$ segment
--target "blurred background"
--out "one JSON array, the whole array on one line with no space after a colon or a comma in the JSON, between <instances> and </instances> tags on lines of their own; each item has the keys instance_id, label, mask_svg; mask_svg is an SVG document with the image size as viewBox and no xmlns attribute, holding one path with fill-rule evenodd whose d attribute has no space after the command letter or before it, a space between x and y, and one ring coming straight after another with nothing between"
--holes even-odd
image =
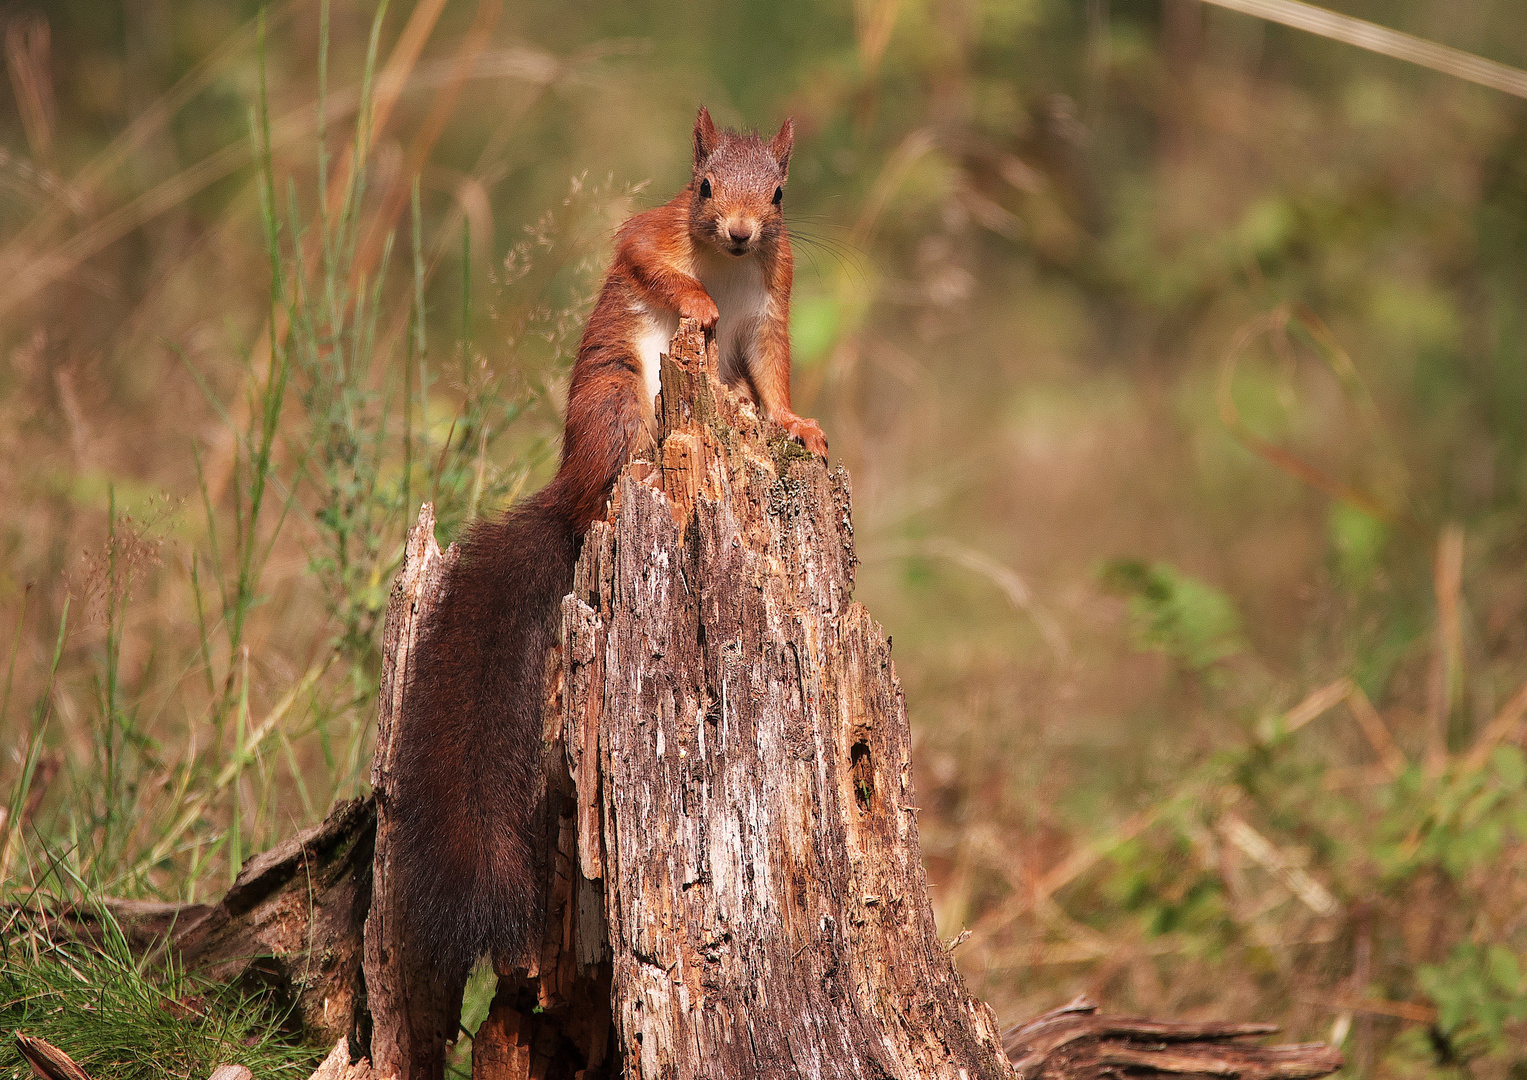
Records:
<instances>
[{"instance_id":1,"label":"blurred background","mask_svg":"<svg viewBox=\"0 0 1527 1080\"><path fill-rule=\"evenodd\" d=\"M1086 991L1111 1011L1278 1021L1294 1039L1340 1042L1352 1075L1527 1077L1527 763L1521 748L1527 655L1527 102L1193 0L775 0L770 4L463 0L280 0L264 9L243 0L34 0L0 7L7 78L0 90L0 782L5 890L194 899L217 895L244 859L367 787L382 610L421 499L440 505L442 540L543 482L554 468L566 375L618 221L687 183L692 116L703 102L722 124L797 129L785 206L798 252L793 324L796 410L819 419L853 479L861 599L891 634L914 728L921 832L938 919L971 986L1011 1022ZM1517 0L1341 0L1342 12L1524 67L1527 37Z\"/></svg>"}]
</instances>

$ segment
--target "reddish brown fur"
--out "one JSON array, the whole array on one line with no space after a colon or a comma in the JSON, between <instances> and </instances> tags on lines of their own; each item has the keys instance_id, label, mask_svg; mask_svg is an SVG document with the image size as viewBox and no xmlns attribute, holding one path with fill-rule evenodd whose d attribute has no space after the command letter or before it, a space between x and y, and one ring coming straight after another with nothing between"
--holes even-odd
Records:
<instances>
[{"instance_id":1,"label":"reddish brown fur","mask_svg":"<svg viewBox=\"0 0 1527 1080\"><path fill-rule=\"evenodd\" d=\"M737 346L723 360L723 376L812 451L826 455L820 426L790 411L788 309L793 264L782 212L773 196L784 184L793 134L789 120L773 140L715 129L703 108L696 122L694 178L671 202L630 219L618 232L615 259L583 337L571 379L560 470L548 486L495 522L477 522L468 531L431 631L418 647L395 767L394 808L407 913L423 955L435 956L443 972L460 972L484 952L516 957L533 929L538 886L530 828L542 747L542 685L546 650L554 643L560 599L569 590L579 543L590 522L603 514L615 476L625 462L653 445L653 412L637 343L648 328L643 309L695 318L710 329L726 318L697 276L697 270L727 277L747 259L756 259L768 299L763 314L738 322Z\"/></svg>"}]
</instances>

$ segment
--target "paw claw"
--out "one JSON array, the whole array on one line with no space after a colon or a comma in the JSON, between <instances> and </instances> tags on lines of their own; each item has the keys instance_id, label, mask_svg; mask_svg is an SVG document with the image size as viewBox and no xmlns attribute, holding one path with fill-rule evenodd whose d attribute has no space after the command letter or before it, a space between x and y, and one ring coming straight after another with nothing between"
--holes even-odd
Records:
<instances>
[{"instance_id":1,"label":"paw claw","mask_svg":"<svg viewBox=\"0 0 1527 1080\"><path fill-rule=\"evenodd\" d=\"M828 456L828 442L819 424L814 420L793 414L779 418L781 425L792 437L809 451L825 461Z\"/></svg>"},{"instance_id":2,"label":"paw claw","mask_svg":"<svg viewBox=\"0 0 1527 1080\"><path fill-rule=\"evenodd\" d=\"M702 330L709 331L714 329L719 320L719 309L713 300L708 296L703 296L683 302L680 309L680 315L685 318L695 319L699 323Z\"/></svg>"}]
</instances>

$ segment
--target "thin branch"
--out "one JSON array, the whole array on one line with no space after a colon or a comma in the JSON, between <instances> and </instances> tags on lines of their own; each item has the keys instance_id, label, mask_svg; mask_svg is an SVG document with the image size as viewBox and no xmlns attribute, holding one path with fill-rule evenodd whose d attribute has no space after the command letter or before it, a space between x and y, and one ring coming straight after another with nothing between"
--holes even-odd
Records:
<instances>
[{"instance_id":1,"label":"thin branch","mask_svg":"<svg viewBox=\"0 0 1527 1080\"><path fill-rule=\"evenodd\" d=\"M1489 60L1464 51L1296 0L1203 0L1209 3L1407 62L1518 97L1527 98L1527 71Z\"/></svg>"}]
</instances>

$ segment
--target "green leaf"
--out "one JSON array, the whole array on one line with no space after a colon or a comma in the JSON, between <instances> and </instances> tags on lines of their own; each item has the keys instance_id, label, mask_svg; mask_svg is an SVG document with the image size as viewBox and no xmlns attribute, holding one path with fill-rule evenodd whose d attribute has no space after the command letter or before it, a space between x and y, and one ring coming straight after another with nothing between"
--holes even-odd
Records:
<instances>
[{"instance_id":1,"label":"green leaf","mask_svg":"<svg viewBox=\"0 0 1527 1080\"><path fill-rule=\"evenodd\" d=\"M833 296L798 297L792 306L791 319L792 359L808 366L822 359L835 345L843 329L844 319L843 305Z\"/></svg>"},{"instance_id":2,"label":"green leaf","mask_svg":"<svg viewBox=\"0 0 1527 1080\"><path fill-rule=\"evenodd\" d=\"M1200 671L1245 649L1239 615L1226 595L1205 582L1164 563L1148 564L1134 559L1116 559L1105 565L1099 575L1105 588L1128 599L1132 632L1138 649L1162 651L1192 669Z\"/></svg>"},{"instance_id":3,"label":"green leaf","mask_svg":"<svg viewBox=\"0 0 1527 1080\"><path fill-rule=\"evenodd\" d=\"M1330 509L1327 526L1331 545L1335 555L1338 575L1348 588L1356 590L1367 586L1378 569L1390 531L1383 522L1346 502L1338 500L1333 502Z\"/></svg>"}]
</instances>

